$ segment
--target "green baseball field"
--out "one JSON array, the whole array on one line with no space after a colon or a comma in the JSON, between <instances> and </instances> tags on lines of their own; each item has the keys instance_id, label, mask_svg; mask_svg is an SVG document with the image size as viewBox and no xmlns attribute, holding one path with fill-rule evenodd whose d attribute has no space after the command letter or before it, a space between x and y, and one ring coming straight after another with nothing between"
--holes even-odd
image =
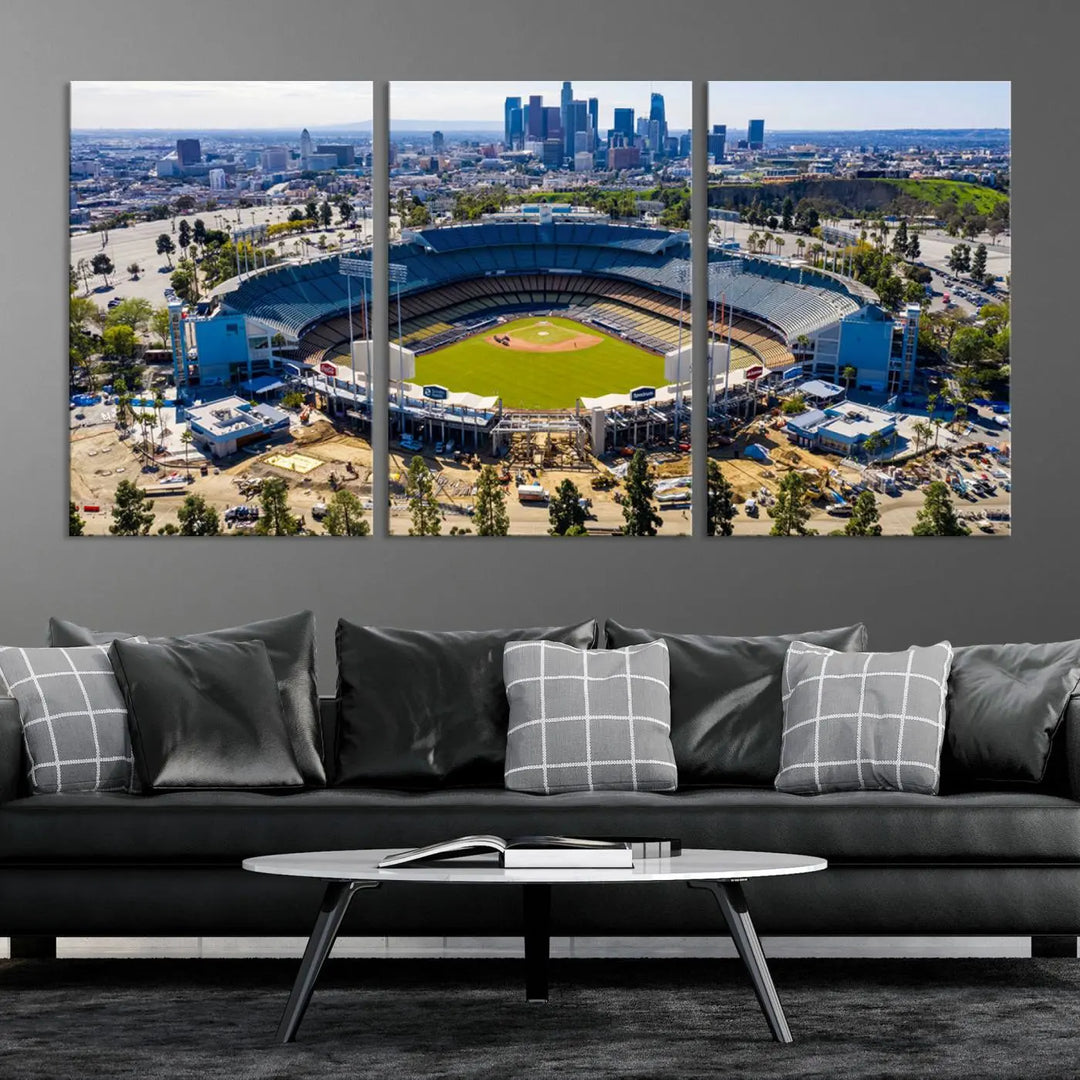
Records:
<instances>
[{"instance_id":1,"label":"green baseball field","mask_svg":"<svg viewBox=\"0 0 1080 1080\"><path fill-rule=\"evenodd\" d=\"M442 385L453 391L500 396L507 407L533 409L572 408L578 398L626 392L638 386L664 386L664 359L586 325L562 318L529 316L485 329L473 337L416 358L415 384Z\"/></svg>"}]
</instances>

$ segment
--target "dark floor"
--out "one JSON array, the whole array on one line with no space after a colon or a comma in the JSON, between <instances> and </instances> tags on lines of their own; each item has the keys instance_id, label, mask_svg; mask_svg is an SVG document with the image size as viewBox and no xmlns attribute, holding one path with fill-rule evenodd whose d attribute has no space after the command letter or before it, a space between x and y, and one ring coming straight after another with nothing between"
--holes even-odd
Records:
<instances>
[{"instance_id":1,"label":"dark floor","mask_svg":"<svg viewBox=\"0 0 1080 1080\"><path fill-rule=\"evenodd\" d=\"M272 1039L297 964L278 960L80 960L0 962L0 1076L5 1080L176 1078L262 1080L351 1077L543 1078L571 1072L581 1077L799 1077L805 1080L857 1077L1076 1077L1080 1071L1080 960L777 960L771 966L796 1042L788 1047L773 1042L739 963L731 960L553 960L551 1003L527 1006L523 999L519 961L490 960L333 960L328 962L296 1044L281 1048Z\"/></svg>"}]
</instances>

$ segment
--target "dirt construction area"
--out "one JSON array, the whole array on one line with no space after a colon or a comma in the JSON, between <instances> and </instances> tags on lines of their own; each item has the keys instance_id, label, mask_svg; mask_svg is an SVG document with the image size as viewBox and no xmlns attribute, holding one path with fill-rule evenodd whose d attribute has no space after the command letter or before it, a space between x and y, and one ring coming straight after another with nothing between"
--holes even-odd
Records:
<instances>
[{"instance_id":1,"label":"dirt construction area","mask_svg":"<svg viewBox=\"0 0 1080 1080\"><path fill-rule=\"evenodd\" d=\"M370 523L372 455L366 440L339 431L323 417L306 426L295 424L288 435L256 446L253 453L242 452L225 459L210 459L191 448L186 465L183 455L160 455L151 465L134 447L138 434L124 440L111 422L95 424L91 421L70 433L71 496L85 522L85 535L108 535L115 490L121 480L131 480L154 498L152 534L168 523L178 526L177 512L187 494L199 494L222 515L229 506L259 504L258 486L264 478L279 477L288 483L290 511L302 520L306 531L319 536L324 531L311 512L317 503L326 503L337 488L351 490L367 508ZM228 526L221 520L222 533L250 531L250 525ZM206 476L200 469L205 462Z\"/></svg>"}]
</instances>

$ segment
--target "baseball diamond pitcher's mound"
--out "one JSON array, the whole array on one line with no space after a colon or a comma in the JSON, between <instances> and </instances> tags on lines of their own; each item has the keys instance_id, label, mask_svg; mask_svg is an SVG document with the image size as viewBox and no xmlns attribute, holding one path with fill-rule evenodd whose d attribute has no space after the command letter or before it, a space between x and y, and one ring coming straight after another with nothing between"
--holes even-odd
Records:
<instances>
[{"instance_id":1,"label":"baseball diamond pitcher's mound","mask_svg":"<svg viewBox=\"0 0 1080 1080\"><path fill-rule=\"evenodd\" d=\"M582 332L561 340L549 342L528 340L512 332L505 334L493 334L483 338L488 344L513 350L548 353L587 348L598 344L603 340L602 336Z\"/></svg>"}]
</instances>

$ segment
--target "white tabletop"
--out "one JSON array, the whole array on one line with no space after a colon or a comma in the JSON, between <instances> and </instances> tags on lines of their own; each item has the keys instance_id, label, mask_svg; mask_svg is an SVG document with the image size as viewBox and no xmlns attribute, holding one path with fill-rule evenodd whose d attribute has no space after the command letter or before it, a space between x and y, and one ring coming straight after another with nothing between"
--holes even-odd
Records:
<instances>
[{"instance_id":1,"label":"white tabletop","mask_svg":"<svg viewBox=\"0 0 1080 1080\"><path fill-rule=\"evenodd\" d=\"M402 848L292 853L254 857L243 860L243 868L252 872L335 881L416 882L499 885L576 883L587 884L613 884L697 880L721 881L809 873L827 869L827 860L795 854L732 850L688 849L672 858L638 860L632 868L620 869L579 868L541 869L504 869L496 864L493 856L475 856L448 861L436 866L422 864L381 870L376 866L382 858Z\"/></svg>"}]
</instances>

